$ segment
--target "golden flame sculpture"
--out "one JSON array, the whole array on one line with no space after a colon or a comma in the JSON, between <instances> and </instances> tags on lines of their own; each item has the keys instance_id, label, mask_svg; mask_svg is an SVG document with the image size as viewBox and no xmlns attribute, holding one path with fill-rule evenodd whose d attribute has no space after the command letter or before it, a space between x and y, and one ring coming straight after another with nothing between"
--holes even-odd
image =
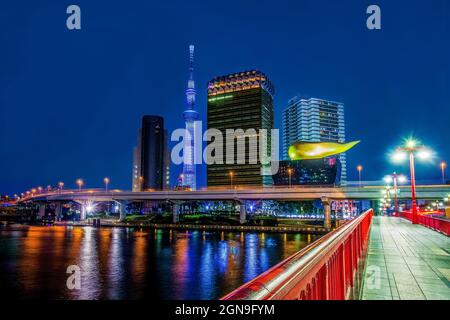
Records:
<instances>
[{"instance_id":1,"label":"golden flame sculpture","mask_svg":"<svg viewBox=\"0 0 450 320\"><path fill-rule=\"evenodd\" d=\"M288 155L291 160L306 160L319 159L348 151L350 149L361 141L353 141L346 143L324 142L297 142L290 146L288 150Z\"/></svg>"}]
</instances>

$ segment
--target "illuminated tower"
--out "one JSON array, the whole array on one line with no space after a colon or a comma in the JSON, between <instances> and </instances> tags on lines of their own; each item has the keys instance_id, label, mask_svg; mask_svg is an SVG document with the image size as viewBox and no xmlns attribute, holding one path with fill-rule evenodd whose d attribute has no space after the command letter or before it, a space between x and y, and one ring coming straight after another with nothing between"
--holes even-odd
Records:
<instances>
[{"instance_id":1,"label":"illuminated tower","mask_svg":"<svg viewBox=\"0 0 450 320\"><path fill-rule=\"evenodd\" d=\"M194 69L193 65L194 59L194 46L190 44L189 49L190 53L189 76L188 85L186 91L186 109L183 113L183 117L185 121L185 128L186 128L184 140L184 157L182 185L187 186L194 190L196 189L196 170L194 160L195 122L198 118L198 112L195 111L195 95L196 97L195 84L193 74Z\"/></svg>"}]
</instances>

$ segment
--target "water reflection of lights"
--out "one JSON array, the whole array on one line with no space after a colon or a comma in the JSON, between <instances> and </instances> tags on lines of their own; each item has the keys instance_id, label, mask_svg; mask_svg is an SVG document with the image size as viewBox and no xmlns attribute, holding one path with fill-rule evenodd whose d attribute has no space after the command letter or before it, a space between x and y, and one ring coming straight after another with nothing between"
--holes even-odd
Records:
<instances>
[{"instance_id":1,"label":"water reflection of lights","mask_svg":"<svg viewBox=\"0 0 450 320\"><path fill-rule=\"evenodd\" d=\"M257 276L261 272L259 272L257 256L259 247L258 243L258 239L256 234L247 234L245 244L245 250L244 273L244 277L246 282L252 279Z\"/></svg>"},{"instance_id":2,"label":"water reflection of lights","mask_svg":"<svg viewBox=\"0 0 450 320\"><path fill-rule=\"evenodd\" d=\"M145 298L180 299L215 299L234 289L250 278L259 274L306 245L306 240L311 241L316 237L296 234L252 233L222 231L218 232L162 230L123 228L103 228L79 227L67 228L61 227L62 233L47 238L47 232L56 232L56 229L40 227L41 232L28 237L10 236L19 241L26 242L34 249L19 253L15 259L25 255L29 258L14 262L22 272L18 272L21 282L29 284L27 295L33 294L33 286L41 287L55 296L72 299L136 299ZM49 273L48 267L53 269L62 265L75 264L82 269L82 289L69 292L57 285L66 281L66 274ZM33 265L34 273L30 273L29 265ZM55 263L44 263L51 258ZM53 243L47 239L57 239ZM19 243L17 251L22 248ZM30 276L32 282L27 282ZM54 248L55 243L59 248Z\"/></svg>"}]
</instances>

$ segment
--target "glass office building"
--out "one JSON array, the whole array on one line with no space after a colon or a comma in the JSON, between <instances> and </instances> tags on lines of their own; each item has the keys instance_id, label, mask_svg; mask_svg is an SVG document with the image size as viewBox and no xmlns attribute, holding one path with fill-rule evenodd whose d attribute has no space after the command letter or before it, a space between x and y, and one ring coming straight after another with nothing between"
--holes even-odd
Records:
<instances>
[{"instance_id":1,"label":"glass office building","mask_svg":"<svg viewBox=\"0 0 450 320\"><path fill-rule=\"evenodd\" d=\"M345 130L344 107L343 103L314 98L305 98L295 97L288 101L288 107L282 111L282 128L283 132L282 145L282 159L288 159L288 149L294 143L299 141L310 142L332 142L345 143ZM340 178L341 184L345 184L347 176L346 167L346 156L343 152L339 157L341 168Z\"/></svg>"},{"instance_id":2,"label":"glass office building","mask_svg":"<svg viewBox=\"0 0 450 320\"><path fill-rule=\"evenodd\" d=\"M251 186L258 187L272 185L272 175L262 175L261 171L262 165L258 148L261 138L260 129L267 129L267 155L270 156L271 138L270 131L273 127L273 105L274 87L265 74L259 71L252 70L216 77L208 82L208 100L207 123L208 129L217 129L222 133L225 143L226 131L231 129L236 130L241 128L244 132L237 133L234 142L234 151L228 154L224 142L223 155L223 163L207 164L207 187ZM237 145L237 139L244 139L245 143L245 152L239 152ZM258 146L250 142L252 138L258 138ZM232 160L232 164L226 161L227 157Z\"/></svg>"}]
</instances>

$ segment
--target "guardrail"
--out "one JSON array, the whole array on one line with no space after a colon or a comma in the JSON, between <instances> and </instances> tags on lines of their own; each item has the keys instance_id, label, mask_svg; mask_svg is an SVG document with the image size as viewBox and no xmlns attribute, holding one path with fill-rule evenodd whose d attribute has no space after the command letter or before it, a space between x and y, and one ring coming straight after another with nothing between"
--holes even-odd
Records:
<instances>
[{"instance_id":1,"label":"guardrail","mask_svg":"<svg viewBox=\"0 0 450 320\"><path fill-rule=\"evenodd\" d=\"M350 221L281 262L247 283L222 298L224 300L342 300L354 297L358 295L355 291L355 285L359 283L358 275L362 274L363 262L367 253L368 237L373 214L373 210L369 210Z\"/></svg>"},{"instance_id":2,"label":"guardrail","mask_svg":"<svg viewBox=\"0 0 450 320\"><path fill-rule=\"evenodd\" d=\"M419 224L448 236L450 236L450 220L444 218L440 218L432 215L426 215L418 214L418 222ZM412 213L410 212L400 212L399 216L406 219L410 221L412 221Z\"/></svg>"}]
</instances>

